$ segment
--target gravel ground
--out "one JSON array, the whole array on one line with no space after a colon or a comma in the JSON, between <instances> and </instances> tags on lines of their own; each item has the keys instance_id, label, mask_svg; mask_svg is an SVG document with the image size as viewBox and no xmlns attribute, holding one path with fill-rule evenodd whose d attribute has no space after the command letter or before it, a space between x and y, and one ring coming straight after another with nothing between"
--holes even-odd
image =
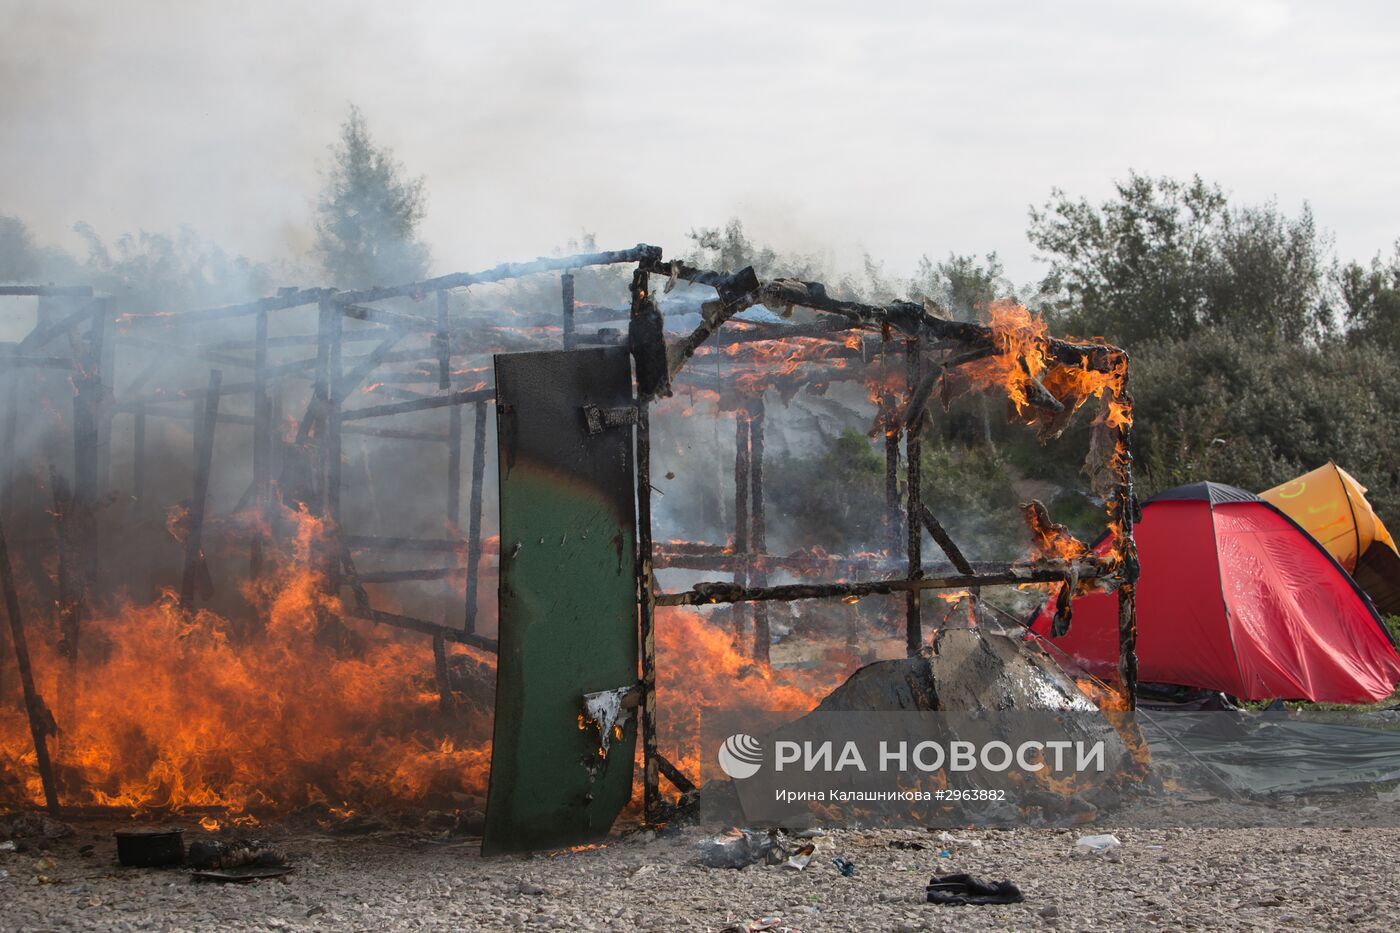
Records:
<instances>
[{"instance_id":1,"label":"gravel ground","mask_svg":"<svg viewBox=\"0 0 1400 933\"><path fill-rule=\"evenodd\" d=\"M816 855L805 872L771 866L712 870L695 863L698 830L620 831L604 847L525 857L480 858L476 841L402 832L349 836L286 828L262 830L297 866L285 879L230 886L195 882L183 871L118 868L110 823L79 823L72 836L20 852L0 852L0 928L7 930L508 930L513 929L715 931L765 918L782 918L776 927L800 930L1225 930L1322 929L1393 930L1400 926L1400 894L1394 887L1400 855L1400 829L1117 829L1123 847L1106 855L1075 856L1076 832L1042 829L957 833L982 845L952 844L946 857L935 833L906 830L835 831L815 838ZM989 880L1011 879L1025 892L1025 903L1005 906L937 906L923 902L924 887L933 872L967 872ZM855 862L855 876L843 877L830 862L838 854Z\"/></svg>"}]
</instances>

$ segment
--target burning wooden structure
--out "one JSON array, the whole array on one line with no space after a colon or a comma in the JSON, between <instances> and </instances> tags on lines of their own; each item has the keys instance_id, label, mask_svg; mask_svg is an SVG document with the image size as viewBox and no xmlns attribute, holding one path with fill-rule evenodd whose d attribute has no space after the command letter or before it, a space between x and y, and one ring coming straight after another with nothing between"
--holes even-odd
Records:
<instances>
[{"instance_id":1,"label":"burning wooden structure","mask_svg":"<svg viewBox=\"0 0 1400 933\"><path fill-rule=\"evenodd\" d=\"M1023 307L995 305L986 324L952 321L917 303L866 304L834 297L820 283L758 279L752 269L719 273L664 259L661 248L641 244L630 249L543 259L394 286L351 291L284 289L274 297L227 307L169 313L114 315L111 300L79 288L0 287L0 296L32 296L40 301L36 328L0 355L7 392L3 519L14 515L18 473L37 468L19 457L27 409L23 374L53 370L72 382L71 457L46 448L39 460L71 463L71 483L57 466L48 474L56 548L31 540L9 550L52 598L61 622L60 653L76 668L86 619L119 597L105 563L116 531L98 519L114 498L146 501L154 495L147 426L162 418L192 425L188 504L172 512L171 526L183 547L176 610L190 614L211 595L208 502L216 434L227 425L246 430L252 480L232 512L252 583L269 574L269 554L279 537L306 534L315 571L317 638L341 638L340 617L418 632L430 639L440 707L454 706L449 644L494 653L499 642L481 629L478 607L485 558L505 547L484 535L486 438L497 396L484 356L538 349L622 348L633 359L633 400L624 406L578 408L586 432L629 431L634 475L636 632L640 651L638 681L618 702L639 711L645 815L663 814L662 776L684 793L694 786L658 749L656 609L730 603L733 634L745 636L755 664L768 665L770 602L903 595L905 642L910 655L924 647L924 591L1045 584L1058 590L1059 625L1069 625L1072 597L1095 587L1119 592L1120 678L1130 704L1135 691L1134 513L1127 355L1111 345L1055 339ZM987 565L969 562L920 493L920 434L931 400L994 387L1006 392L1016 415L1047 439L1058 437L1074 413L1092 399L1098 407L1085 472L1107 506L1112 548L1091 551L1052 523L1036 503L1026 510L1033 541L1030 558ZM836 558L768 554L764 488L765 390L777 380L865 379L875 387L885 464L885 554ZM651 408L675 392L721 390L744 398L735 408L734 517L731 542L655 542L652 529ZM438 538L369 533L346 526L345 439L357 435L395 443L446 445L445 533ZM557 317L454 312L453 291L543 274L559 274L561 306ZM45 798L55 807L59 790L45 747L64 717L51 713L29 675L22 619L0 533L0 567ZM370 588L440 580L455 602L440 620L376 605ZM632 267L627 307L586 306L575 300L575 273L605 266ZM688 286L703 294L696 325L668 333L661 309L667 296ZM458 565L362 570L365 554L461 555ZM113 431L131 430L130 488L113 489L110 463ZM727 576L672 593L658 589L658 569L712 570ZM443 408L450 419L444 433L395 426L393 418ZM202 384L161 384L164 372L192 359L210 367ZM278 316L315 308L314 331L273 335ZM201 335L214 328L242 327L244 336L210 341ZM463 468L466 408L471 415L469 474ZM925 530L946 560L926 560ZM779 316L757 321L742 314L758 305ZM137 362L118 386L116 360ZM686 365L698 356L713 360L713 369ZM430 303L430 314L394 302ZM229 402L248 398L247 412L234 412ZM357 405L369 393L387 401ZM772 583L782 573L802 582Z\"/></svg>"}]
</instances>

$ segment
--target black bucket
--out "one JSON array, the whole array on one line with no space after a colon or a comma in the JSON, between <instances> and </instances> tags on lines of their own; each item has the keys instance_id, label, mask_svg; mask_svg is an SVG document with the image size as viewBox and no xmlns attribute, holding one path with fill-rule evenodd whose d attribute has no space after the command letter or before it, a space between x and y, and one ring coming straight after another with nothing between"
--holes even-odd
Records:
<instances>
[{"instance_id":1,"label":"black bucket","mask_svg":"<svg viewBox=\"0 0 1400 933\"><path fill-rule=\"evenodd\" d=\"M134 829L116 831L118 861L121 865L131 867L157 867L181 864L184 858L183 831L178 829Z\"/></svg>"}]
</instances>

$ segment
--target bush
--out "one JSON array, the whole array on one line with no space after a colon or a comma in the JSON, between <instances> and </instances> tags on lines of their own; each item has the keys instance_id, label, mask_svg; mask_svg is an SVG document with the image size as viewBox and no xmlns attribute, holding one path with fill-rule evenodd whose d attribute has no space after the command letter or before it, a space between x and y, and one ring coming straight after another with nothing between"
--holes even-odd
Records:
<instances>
[{"instance_id":1,"label":"bush","mask_svg":"<svg viewBox=\"0 0 1400 933\"><path fill-rule=\"evenodd\" d=\"M1369 488L1368 498L1383 517L1400 515L1400 439L1393 430L1393 413L1400 410L1400 361L1382 350L1335 339L1313 344L1279 342L1209 330L1187 339L1156 344L1135 356L1132 382L1136 399L1136 451L1145 494L1200 479L1227 482L1257 493L1333 459Z\"/></svg>"}]
</instances>

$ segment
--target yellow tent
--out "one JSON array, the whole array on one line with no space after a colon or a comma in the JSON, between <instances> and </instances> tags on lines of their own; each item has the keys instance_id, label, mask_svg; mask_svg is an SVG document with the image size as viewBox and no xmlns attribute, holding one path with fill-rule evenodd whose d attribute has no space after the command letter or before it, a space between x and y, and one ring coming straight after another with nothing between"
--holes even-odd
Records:
<instances>
[{"instance_id":1,"label":"yellow tent","mask_svg":"<svg viewBox=\"0 0 1400 933\"><path fill-rule=\"evenodd\" d=\"M1400 554L1392 537L1365 497L1366 489L1344 470L1329 461L1326 465L1262 493L1261 497L1284 512L1319 541L1354 578L1383 614L1400 614Z\"/></svg>"}]
</instances>

